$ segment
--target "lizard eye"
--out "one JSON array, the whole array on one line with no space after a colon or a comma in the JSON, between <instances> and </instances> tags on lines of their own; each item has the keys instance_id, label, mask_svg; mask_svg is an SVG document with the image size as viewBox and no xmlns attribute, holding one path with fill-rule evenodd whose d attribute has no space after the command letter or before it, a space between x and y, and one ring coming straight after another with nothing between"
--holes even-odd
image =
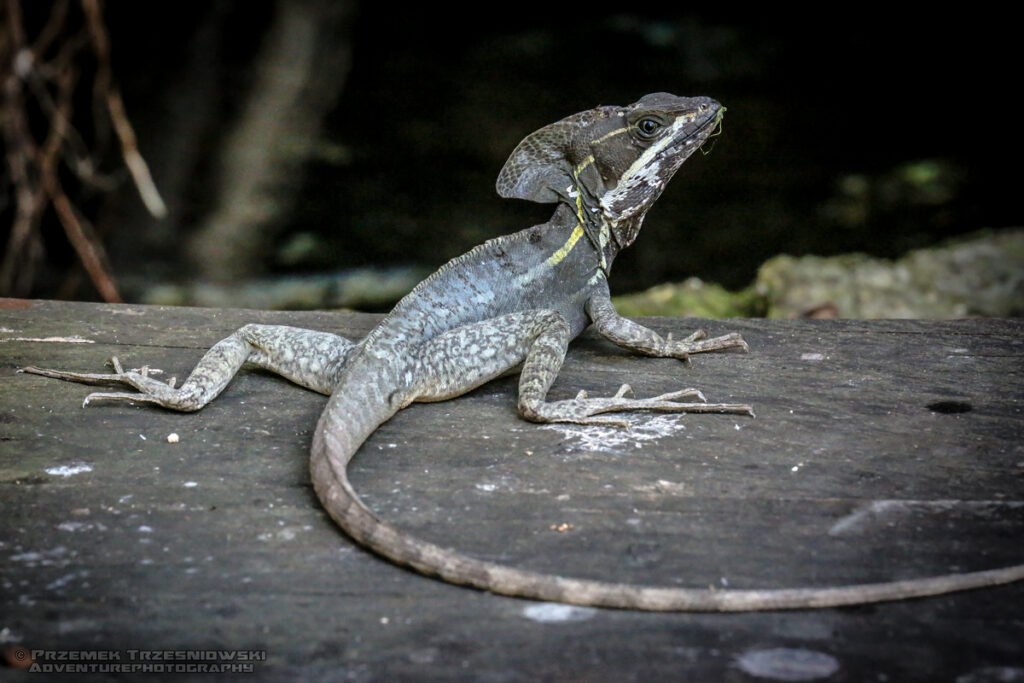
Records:
<instances>
[{"instance_id":1,"label":"lizard eye","mask_svg":"<svg viewBox=\"0 0 1024 683\"><path fill-rule=\"evenodd\" d=\"M645 139L649 139L653 137L661 127L661 123L653 118L645 118L638 121L636 128L639 135Z\"/></svg>"}]
</instances>

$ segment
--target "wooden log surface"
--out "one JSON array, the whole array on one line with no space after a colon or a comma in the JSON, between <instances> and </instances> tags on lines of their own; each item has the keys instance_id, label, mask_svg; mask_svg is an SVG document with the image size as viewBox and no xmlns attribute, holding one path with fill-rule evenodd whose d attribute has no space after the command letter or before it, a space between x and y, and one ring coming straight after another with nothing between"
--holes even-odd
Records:
<instances>
[{"instance_id":1,"label":"wooden log surface","mask_svg":"<svg viewBox=\"0 0 1024 683\"><path fill-rule=\"evenodd\" d=\"M570 608L501 597L444 584L392 566L355 546L325 516L310 486L306 451L324 398L261 371L243 371L216 402L196 414L177 414L142 404L110 403L80 407L90 387L14 372L25 365L98 372L113 354L127 367L150 365L182 379L205 349L246 322L291 324L360 337L379 319L376 315L175 308L0 300L0 635L9 661L15 648L90 652L247 650L265 654L252 669L261 680L827 680L831 681L1024 680L1024 584L869 607L755 614L661 614ZM515 378L502 378L454 401L412 406L378 429L352 463L352 482L378 514L417 535L491 560L567 575L650 584L728 587L828 586L996 567L1024 562L1024 322L1018 320L868 321L694 320L651 318L644 323L679 336L701 324L712 334L739 331L752 352L697 355L692 363L635 356L587 333L573 344L552 396L607 395L627 381L639 397L695 385L713 402L751 402L758 417L634 415L631 430L529 424L515 415Z\"/></svg>"}]
</instances>

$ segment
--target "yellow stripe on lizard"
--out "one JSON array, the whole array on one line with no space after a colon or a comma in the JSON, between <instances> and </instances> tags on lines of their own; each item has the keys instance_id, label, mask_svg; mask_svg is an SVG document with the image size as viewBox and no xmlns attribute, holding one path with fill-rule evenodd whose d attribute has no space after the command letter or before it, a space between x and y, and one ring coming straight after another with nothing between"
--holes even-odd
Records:
<instances>
[{"instance_id":1,"label":"yellow stripe on lizard","mask_svg":"<svg viewBox=\"0 0 1024 683\"><path fill-rule=\"evenodd\" d=\"M547 259L547 263L552 266L556 265L562 261L571 251L579 240L584 234L582 224L577 224L573 230L570 236L562 247L557 250Z\"/></svg>"},{"instance_id":2,"label":"yellow stripe on lizard","mask_svg":"<svg viewBox=\"0 0 1024 683\"><path fill-rule=\"evenodd\" d=\"M594 155L590 155L574 169L574 176L576 176L578 181L578 175L588 166L595 161Z\"/></svg>"},{"instance_id":3,"label":"yellow stripe on lizard","mask_svg":"<svg viewBox=\"0 0 1024 683\"><path fill-rule=\"evenodd\" d=\"M591 142L591 147L601 143L628 130L625 126L621 128L615 129ZM591 164L594 163L595 159L593 155L590 155L585 159L576 167L574 172L577 176L580 173Z\"/></svg>"},{"instance_id":4,"label":"yellow stripe on lizard","mask_svg":"<svg viewBox=\"0 0 1024 683\"><path fill-rule=\"evenodd\" d=\"M625 132L629 129L626 127L621 128L617 128L594 140L591 144L592 145L600 144L610 138Z\"/></svg>"},{"instance_id":5,"label":"yellow stripe on lizard","mask_svg":"<svg viewBox=\"0 0 1024 683\"><path fill-rule=\"evenodd\" d=\"M582 201L582 196L579 186L579 181L578 177L579 169L585 167L589 161L584 161L573 173L575 184L576 194L575 199L577 223L566 242L547 259L547 263L552 266L557 265L570 253L584 233L583 225L584 221ZM591 162L594 157L590 157Z\"/></svg>"}]
</instances>

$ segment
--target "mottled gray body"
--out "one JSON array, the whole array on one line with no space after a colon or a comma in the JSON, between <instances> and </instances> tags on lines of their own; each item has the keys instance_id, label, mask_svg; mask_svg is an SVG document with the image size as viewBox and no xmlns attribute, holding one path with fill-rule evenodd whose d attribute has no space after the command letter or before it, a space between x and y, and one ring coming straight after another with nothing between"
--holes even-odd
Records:
<instances>
[{"instance_id":1,"label":"mottled gray body","mask_svg":"<svg viewBox=\"0 0 1024 683\"><path fill-rule=\"evenodd\" d=\"M639 609L732 611L834 606L923 596L1024 579L1024 566L928 579L822 589L726 590L645 587L544 575L487 562L414 538L378 519L350 486L345 468L372 430L411 402L442 400L458 396L509 370L521 368L518 409L523 418L540 422L625 424L602 414L635 410L751 414L749 405L707 404L698 390L686 389L647 399L629 398L625 384L613 397L547 401L547 393L561 366L569 342L592 322L599 333L617 344L648 355L686 359L691 353L747 348L738 334L704 340L701 331L684 340L673 340L617 315L609 297L607 278L614 257L636 238L645 214L680 165L714 132L724 109L710 98L682 98L659 92L626 107L600 107L565 118L528 136L515 150L497 178L500 195L558 204L549 222L486 243L447 264L415 288L366 338L357 343L328 333L277 326L248 325L211 348L180 388L147 377L144 371L123 371L116 361L114 375L25 368L28 372L77 381L125 383L142 393L95 393L86 398L146 401L177 410L198 410L216 397L245 362L266 368L330 397L316 429L310 454L313 484L327 511L352 538L392 561L448 581L508 595L589 605Z\"/></svg>"}]
</instances>

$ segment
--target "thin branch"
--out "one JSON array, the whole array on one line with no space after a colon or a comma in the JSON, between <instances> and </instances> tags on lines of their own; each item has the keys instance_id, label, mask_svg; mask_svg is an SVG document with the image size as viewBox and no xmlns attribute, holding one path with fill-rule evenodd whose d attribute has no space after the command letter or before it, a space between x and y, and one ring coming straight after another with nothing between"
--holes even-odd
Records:
<instances>
[{"instance_id":1,"label":"thin branch","mask_svg":"<svg viewBox=\"0 0 1024 683\"><path fill-rule=\"evenodd\" d=\"M25 278L25 272L31 278L31 261L21 262L30 239L38 234L37 230L45 203L42 191L33 180L30 160L36 156L37 151L31 136L25 114L19 73L31 68L32 53L25 48L25 37L22 27L20 0L7 0L8 53L2 55L11 68L3 83L2 123L7 159L15 196L15 215L0 271L0 286L9 292Z\"/></svg>"},{"instance_id":2,"label":"thin branch","mask_svg":"<svg viewBox=\"0 0 1024 683\"><path fill-rule=\"evenodd\" d=\"M111 277L104 266L105 252L90 225L78 215L60 183L57 165L60 151L68 131L75 77L73 63L67 63L55 79L58 91L55 113L47 142L43 147L40 164L42 185L49 197L68 238L95 287L105 301L118 304L123 301Z\"/></svg>"},{"instance_id":3,"label":"thin branch","mask_svg":"<svg viewBox=\"0 0 1024 683\"><path fill-rule=\"evenodd\" d=\"M40 32L32 46L33 53L40 56L44 55L51 45L61 34L65 27L69 8L70 0L61 0L55 4L48 20L46 24Z\"/></svg>"},{"instance_id":4,"label":"thin branch","mask_svg":"<svg viewBox=\"0 0 1024 683\"><path fill-rule=\"evenodd\" d=\"M109 40L103 20L99 0L82 0L82 5L86 15L98 64L97 85L105 95L108 110L116 133L120 141L124 160L146 207L154 217L161 218L167 215L167 209L152 179L148 166L138 150L137 140L133 129L128 119L120 93L113 81L110 63L110 47Z\"/></svg>"},{"instance_id":5,"label":"thin branch","mask_svg":"<svg viewBox=\"0 0 1024 683\"><path fill-rule=\"evenodd\" d=\"M40 232L44 217L51 206L69 241L97 291L109 302L122 300L106 265L105 251L92 226L65 191L61 179L61 160L80 183L111 190L112 182L97 171L96 150L91 153L72 123L75 84L82 50L90 44L96 58L94 101L102 101L109 116L109 125L117 135L125 163L148 210L159 218L167 212L140 152L110 67L110 42L102 16L102 0L80 0L85 24L68 22L72 0L58 0L51 5L50 14L31 45L24 29L21 0L3 0L0 5L5 21L0 24L0 114L0 132L5 146L4 158L10 172L1 181L10 188L13 199L13 217L0 269L0 292L14 294L30 292L34 269L44 251ZM38 111L48 126L41 144L33 134L37 129Z\"/></svg>"},{"instance_id":6,"label":"thin branch","mask_svg":"<svg viewBox=\"0 0 1024 683\"><path fill-rule=\"evenodd\" d=\"M64 192L56 175L46 175L46 188L67 235L80 259L93 284L106 302L119 303L123 301L113 281L103 264L103 252L90 225L78 216L72 204Z\"/></svg>"}]
</instances>

